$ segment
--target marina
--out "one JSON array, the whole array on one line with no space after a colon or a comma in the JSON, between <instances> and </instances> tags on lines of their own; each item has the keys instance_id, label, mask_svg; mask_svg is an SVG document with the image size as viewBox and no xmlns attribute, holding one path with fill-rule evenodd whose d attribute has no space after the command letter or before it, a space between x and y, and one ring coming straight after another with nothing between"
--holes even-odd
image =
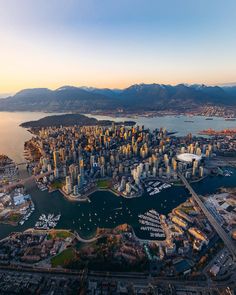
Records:
<instances>
[{"instance_id":1,"label":"marina","mask_svg":"<svg viewBox=\"0 0 236 295\"><path fill-rule=\"evenodd\" d=\"M34 204L30 204L32 205L24 212L23 213L23 218L19 221L19 225L23 225L25 222L26 221L30 218L31 214L34 212L35 208Z\"/></svg>"},{"instance_id":2,"label":"marina","mask_svg":"<svg viewBox=\"0 0 236 295\"><path fill-rule=\"evenodd\" d=\"M139 223L139 215L142 214L149 218L153 216L147 215L141 212L148 212L152 208L160 215L166 215L179 205L185 201L189 196L188 192L182 187L171 186L170 188L163 190L158 194L158 198L150 198L149 194L145 191L142 197L134 199L126 199L121 197L117 197L111 193L105 191L93 193L90 197L92 203L85 203L75 204L64 199L59 191L55 191L51 193L39 190L35 183L28 183L26 188L31 197L35 207L33 214L21 225L16 226L0 224L0 238L6 237L9 233L17 231L23 231L29 228L33 228L41 215L53 214L55 216L61 213L61 217L54 228L59 228L75 230L83 237L90 237L95 233L97 228L112 228L122 224L127 223L132 226L137 237L141 239L154 239L156 235L161 233L149 230L141 230L141 227L154 227L150 225ZM194 189L202 195L213 193L222 186L229 187L235 186L236 177L235 168L225 168L224 171L228 170L233 172L231 177L219 176L206 178L200 182L193 184ZM151 220L141 218L141 220L145 220L149 222L157 224ZM91 222L88 221L91 217Z\"/></svg>"},{"instance_id":3,"label":"marina","mask_svg":"<svg viewBox=\"0 0 236 295\"><path fill-rule=\"evenodd\" d=\"M142 231L148 232L147 238L160 240L164 240L166 237L165 233L162 227L161 217L157 211L153 209L151 209L145 213L138 216L139 219L140 229Z\"/></svg>"},{"instance_id":4,"label":"marina","mask_svg":"<svg viewBox=\"0 0 236 295\"><path fill-rule=\"evenodd\" d=\"M163 190L171 187L171 184L167 183L162 183L159 181L149 181L144 183L146 190L149 195L149 196L153 196L160 193Z\"/></svg>"},{"instance_id":5,"label":"marina","mask_svg":"<svg viewBox=\"0 0 236 295\"><path fill-rule=\"evenodd\" d=\"M46 185L39 181L37 181L37 186L39 190L44 191L48 190L48 187Z\"/></svg>"},{"instance_id":6,"label":"marina","mask_svg":"<svg viewBox=\"0 0 236 295\"><path fill-rule=\"evenodd\" d=\"M55 228L59 220L60 220L61 214L55 215L50 213L50 214L47 215L45 214L40 215L39 219L35 224L34 228L37 229L41 229L46 230L50 229Z\"/></svg>"},{"instance_id":7,"label":"marina","mask_svg":"<svg viewBox=\"0 0 236 295\"><path fill-rule=\"evenodd\" d=\"M235 173L230 169L225 169L223 172L223 176L230 177Z\"/></svg>"}]
</instances>

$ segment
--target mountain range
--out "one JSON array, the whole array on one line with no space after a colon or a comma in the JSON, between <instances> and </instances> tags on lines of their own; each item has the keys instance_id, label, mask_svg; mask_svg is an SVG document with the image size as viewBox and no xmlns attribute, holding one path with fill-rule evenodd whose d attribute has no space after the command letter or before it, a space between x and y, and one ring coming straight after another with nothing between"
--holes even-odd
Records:
<instances>
[{"instance_id":1,"label":"mountain range","mask_svg":"<svg viewBox=\"0 0 236 295\"><path fill-rule=\"evenodd\" d=\"M0 111L39 111L62 112L71 111L82 112L105 111L112 111L120 109L131 111L144 111L167 110L179 109L180 111L189 110L202 105L224 106L229 107L231 106L236 107L236 86L210 86L194 84L194 85L179 84L175 86L160 84L136 84L124 89L112 89L106 88L102 89L90 87L82 87L64 86L54 90L43 88L25 89L20 91L13 95L0 100Z\"/></svg>"}]
</instances>

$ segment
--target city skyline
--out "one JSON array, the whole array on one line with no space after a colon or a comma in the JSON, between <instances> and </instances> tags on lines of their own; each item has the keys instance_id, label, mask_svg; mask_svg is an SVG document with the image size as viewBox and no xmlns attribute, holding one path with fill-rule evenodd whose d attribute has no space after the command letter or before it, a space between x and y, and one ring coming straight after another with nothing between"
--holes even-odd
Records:
<instances>
[{"instance_id":1,"label":"city skyline","mask_svg":"<svg viewBox=\"0 0 236 295\"><path fill-rule=\"evenodd\" d=\"M236 0L230 0L46 0L0 0L0 228L0 294L130 294L211 295L236 294L236 37Z\"/></svg>"},{"instance_id":2,"label":"city skyline","mask_svg":"<svg viewBox=\"0 0 236 295\"><path fill-rule=\"evenodd\" d=\"M235 83L236 79L235 73L236 65L234 50L236 44L234 30L236 22L235 17L236 5L234 1L227 1L227 5L221 1L200 1L196 3L192 1L150 1L146 3L142 1L122 1L118 3L107 1L46 1L35 2L24 0L20 4L15 0L7 2L3 0L0 4L0 28L1 48L0 93L14 93L25 88L45 87L55 89L64 85L122 88L138 83L156 83L165 84L194 83L214 85L229 83Z\"/></svg>"}]
</instances>

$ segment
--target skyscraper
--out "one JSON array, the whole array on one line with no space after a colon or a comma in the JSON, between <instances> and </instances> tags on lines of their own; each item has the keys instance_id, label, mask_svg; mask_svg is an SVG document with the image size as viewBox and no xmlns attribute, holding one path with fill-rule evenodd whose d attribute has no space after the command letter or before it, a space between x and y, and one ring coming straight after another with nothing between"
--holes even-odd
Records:
<instances>
[{"instance_id":1,"label":"skyscraper","mask_svg":"<svg viewBox=\"0 0 236 295\"><path fill-rule=\"evenodd\" d=\"M70 176L67 176L66 179L65 189L67 194L70 194L72 191L72 185Z\"/></svg>"},{"instance_id":2,"label":"skyscraper","mask_svg":"<svg viewBox=\"0 0 236 295\"><path fill-rule=\"evenodd\" d=\"M53 154L54 168L58 168L59 164L59 152L56 150L54 150Z\"/></svg>"}]
</instances>

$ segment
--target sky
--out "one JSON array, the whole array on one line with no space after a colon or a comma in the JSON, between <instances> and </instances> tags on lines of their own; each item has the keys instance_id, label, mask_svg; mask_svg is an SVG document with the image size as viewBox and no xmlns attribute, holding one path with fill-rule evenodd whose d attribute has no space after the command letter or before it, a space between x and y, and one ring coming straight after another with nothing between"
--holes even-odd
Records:
<instances>
[{"instance_id":1,"label":"sky","mask_svg":"<svg viewBox=\"0 0 236 295\"><path fill-rule=\"evenodd\" d=\"M168 84L189 83L201 83L213 85L236 82L236 0L110 0L0 0L0 94L12 93L25 88L44 87L55 89L64 85L122 88L138 83L157 83Z\"/></svg>"}]
</instances>

